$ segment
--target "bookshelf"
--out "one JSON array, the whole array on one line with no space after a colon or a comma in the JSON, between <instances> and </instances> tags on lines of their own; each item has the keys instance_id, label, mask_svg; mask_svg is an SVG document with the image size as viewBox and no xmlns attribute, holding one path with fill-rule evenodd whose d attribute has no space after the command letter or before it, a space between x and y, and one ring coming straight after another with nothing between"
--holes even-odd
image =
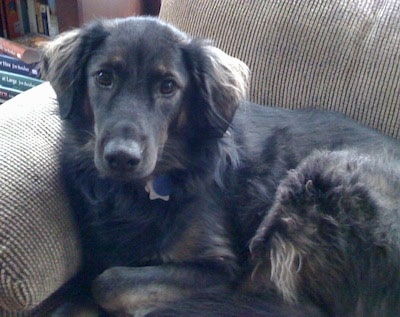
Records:
<instances>
[{"instance_id":1,"label":"bookshelf","mask_svg":"<svg viewBox=\"0 0 400 317\"><path fill-rule=\"evenodd\" d=\"M0 77L0 103L12 98L21 92L31 88L41 83L38 62L41 56L37 48L38 42L50 40L47 35L52 36L82 25L93 19L123 17L135 15L157 15L161 4L161 0L42 0L0 0Z\"/></svg>"}]
</instances>

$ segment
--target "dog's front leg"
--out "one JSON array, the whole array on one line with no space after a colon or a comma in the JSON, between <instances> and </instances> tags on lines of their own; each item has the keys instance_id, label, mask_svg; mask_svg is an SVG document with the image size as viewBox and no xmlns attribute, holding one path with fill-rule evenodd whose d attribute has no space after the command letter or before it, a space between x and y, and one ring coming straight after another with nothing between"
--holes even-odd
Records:
<instances>
[{"instance_id":1,"label":"dog's front leg","mask_svg":"<svg viewBox=\"0 0 400 317\"><path fill-rule=\"evenodd\" d=\"M207 290L223 290L228 284L228 277L224 274L214 270L210 270L206 267L193 265L179 264L165 264L167 265L140 267L114 267L107 270L97 277L93 285L93 295L98 304L106 310L118 314L126 314L139 316L155 309L164 307L168 304L190 296L196 293L203 292Z\"/></svg>"}]
</instances>

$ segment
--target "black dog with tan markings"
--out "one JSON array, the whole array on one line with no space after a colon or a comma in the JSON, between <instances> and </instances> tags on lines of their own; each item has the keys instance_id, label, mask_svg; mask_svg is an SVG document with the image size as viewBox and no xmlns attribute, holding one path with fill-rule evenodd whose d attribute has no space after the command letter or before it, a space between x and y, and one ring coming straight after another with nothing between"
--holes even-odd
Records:
<instances>
[{"instance_id":1,"label":"black dog with tan markings","mask_svg":"<svg viewBox=\"0 0 400 317\"><path fill-rule=\"evenodd\" d=\"M245 101L249 71L241 61L229 56L206 41L191 38L171 26L151 18L130 18L100 21L62 35L46 47L42 67L56 92L65 129L62 157L62 172L81 235L83 254L83 273L95 301L107 312L118 315L251 316L400 316L400 146L398 142L334 113L311 110L288 110L259 106ZM376 152L385 157L376 158Z\"/></svg>"}]
</instances>

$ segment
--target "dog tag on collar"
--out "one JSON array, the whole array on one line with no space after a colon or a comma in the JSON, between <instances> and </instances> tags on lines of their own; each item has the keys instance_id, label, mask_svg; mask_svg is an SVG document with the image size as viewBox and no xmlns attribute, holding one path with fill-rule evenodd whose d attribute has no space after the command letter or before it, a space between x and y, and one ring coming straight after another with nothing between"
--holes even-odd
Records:
<instances>
[{"instance_id":1,"label":"dog tag on collar","mask_svg":"<svg viewBox=\"0 0 400 317\"><path fill-rule=\"evenodd\" d=\"M172 182L170 177L163 175L161 175L148 181L145 187L146 192L150 193L149 194L149 198L150 200L161 199L165 201L169 201L170 195L172 191Z\"/></svg>"}]
</instances>

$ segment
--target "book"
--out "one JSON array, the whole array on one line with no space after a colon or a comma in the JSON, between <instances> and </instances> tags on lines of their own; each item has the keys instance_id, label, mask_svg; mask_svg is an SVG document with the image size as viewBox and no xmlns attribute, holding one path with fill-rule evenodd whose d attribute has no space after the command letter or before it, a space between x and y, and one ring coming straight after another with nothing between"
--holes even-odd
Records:
<instances>
[{"instance_id":1,"label":"book","mask_svg":"<svg viewBox=\"0 0 400 317\"><path fill-rule=\"evenodd\" d=\"M18 59L8 55L4 54L0 54L0 70L4 70L5 71L22 75L34 78L39 78L40 80L40 71L37 63L29 64L25 63Z\"/></svg>"},{"instance_id":2,"label":"book","mask_svg":"<svg viewBox=\"0 0 400 317\"><path fill-rule=\"evenodd\" d=\"M42 21L43 29L43 34L48 35L49 35L49 31L48 27L49 27L48 15L47 10L48 6L44 4L41 4L40 7L40 17Z\"/></svg>"},{"instance_id":3,"label":"book","mask_svg":"<svg viewBox=\"0 0 400 317\"><path fill-rule=\"evenodd\" d=\"M4 103L3 102L8 100L16 96L22 92L16 89L11 88L2 86L0 84L0 103Z\"/></svg>"},{"instance_id":4,"label":"book","mask_svg":"<svg viewBox=\"0 0 400 317\"><path fill-rule=\"evenodd\" d=\"M48 0L47 4L42 5L42 18L44 29L45 34L53 38L57 35L59 34L58 18L57 16L56 9L56 5L55 1Z\"/></svg>"},{"instance_id":5,"label":"book","mask_svg":"<svg viewBox=\"0 0 400 317\"><path fill-rule=\"evenodd\" d=\"M41 0L35 0L35 7L36 19L38 32L41 34L44 34L43 19L42 21L41 10Z\"/></svg>"},{"instance_id":6,"label":"book","mask_svg":"<svg viewBox=\"0 0 400 317\"><path fill-rule=\"evenodd\" d=\"M27 0L16 0L18 15L19 13L19 19L21 20L22 26L22 30L23 34L31 33L30 32L29 20L27 4Z\"/></svg>"},{"instance_id":7,"label":"book","mask_svg":"<svg viewBox=\"0 0 400 317\"><path fill-rule=\"evenodd\" d=\"M30 33L38 33L38 29L36 17L36 4L35 0L27 0L27 7L28 15L29 27Z\"/></svg>"},{"instance_id":8,"label":"book","mask_svg":"<svg viewBox=\"0 0 400 317\"><path fill-rule=\"evenodd\" d=\"M13 73L0 70L0 86L15 89L19 91L25 91L34 87L42 83L43 83L43 81L39 79L34 78Z\"/></svg>"},{"instance_id":9,"label":"book","mask_svg":"<svg viewBox=\"0 0 400 317\"><path fill-rule=\"evenodd\" d=\"M1 32L1 36L5 38L9 37L8 36L6 22L4 7L4 0L0 0L0 6L1 28L2 28Z\"/></svg>"},{"instance_id":10,"label":"book","mask_svg":"<svg viewBox=\"0 0 400 317\"><path fill-rule=\"evenodd\" d=\"M18 12L18 8L16 0L3 0L3 9L2 11L5 15L1 17L5 20L5 23L7 31L7 36L12 39L20 36L23 35L23 23L20 18L20 14Z\"/></svg>"},{"instance_id":11,"label":"book","mask_svg":"<svg viewBox=\"0 0 400 317\"><path fill-rule=\"evenodd\" d=\"M35 34L29 34L24 36L17 38L13 40L9 40L2 37L0 37L0 51L7 54L15 57L28 64L36 63L36 62L40 61L41 55L39 47L45 42L49 41L49 37L41 35Z\"/></svg>"}]
</instances>

